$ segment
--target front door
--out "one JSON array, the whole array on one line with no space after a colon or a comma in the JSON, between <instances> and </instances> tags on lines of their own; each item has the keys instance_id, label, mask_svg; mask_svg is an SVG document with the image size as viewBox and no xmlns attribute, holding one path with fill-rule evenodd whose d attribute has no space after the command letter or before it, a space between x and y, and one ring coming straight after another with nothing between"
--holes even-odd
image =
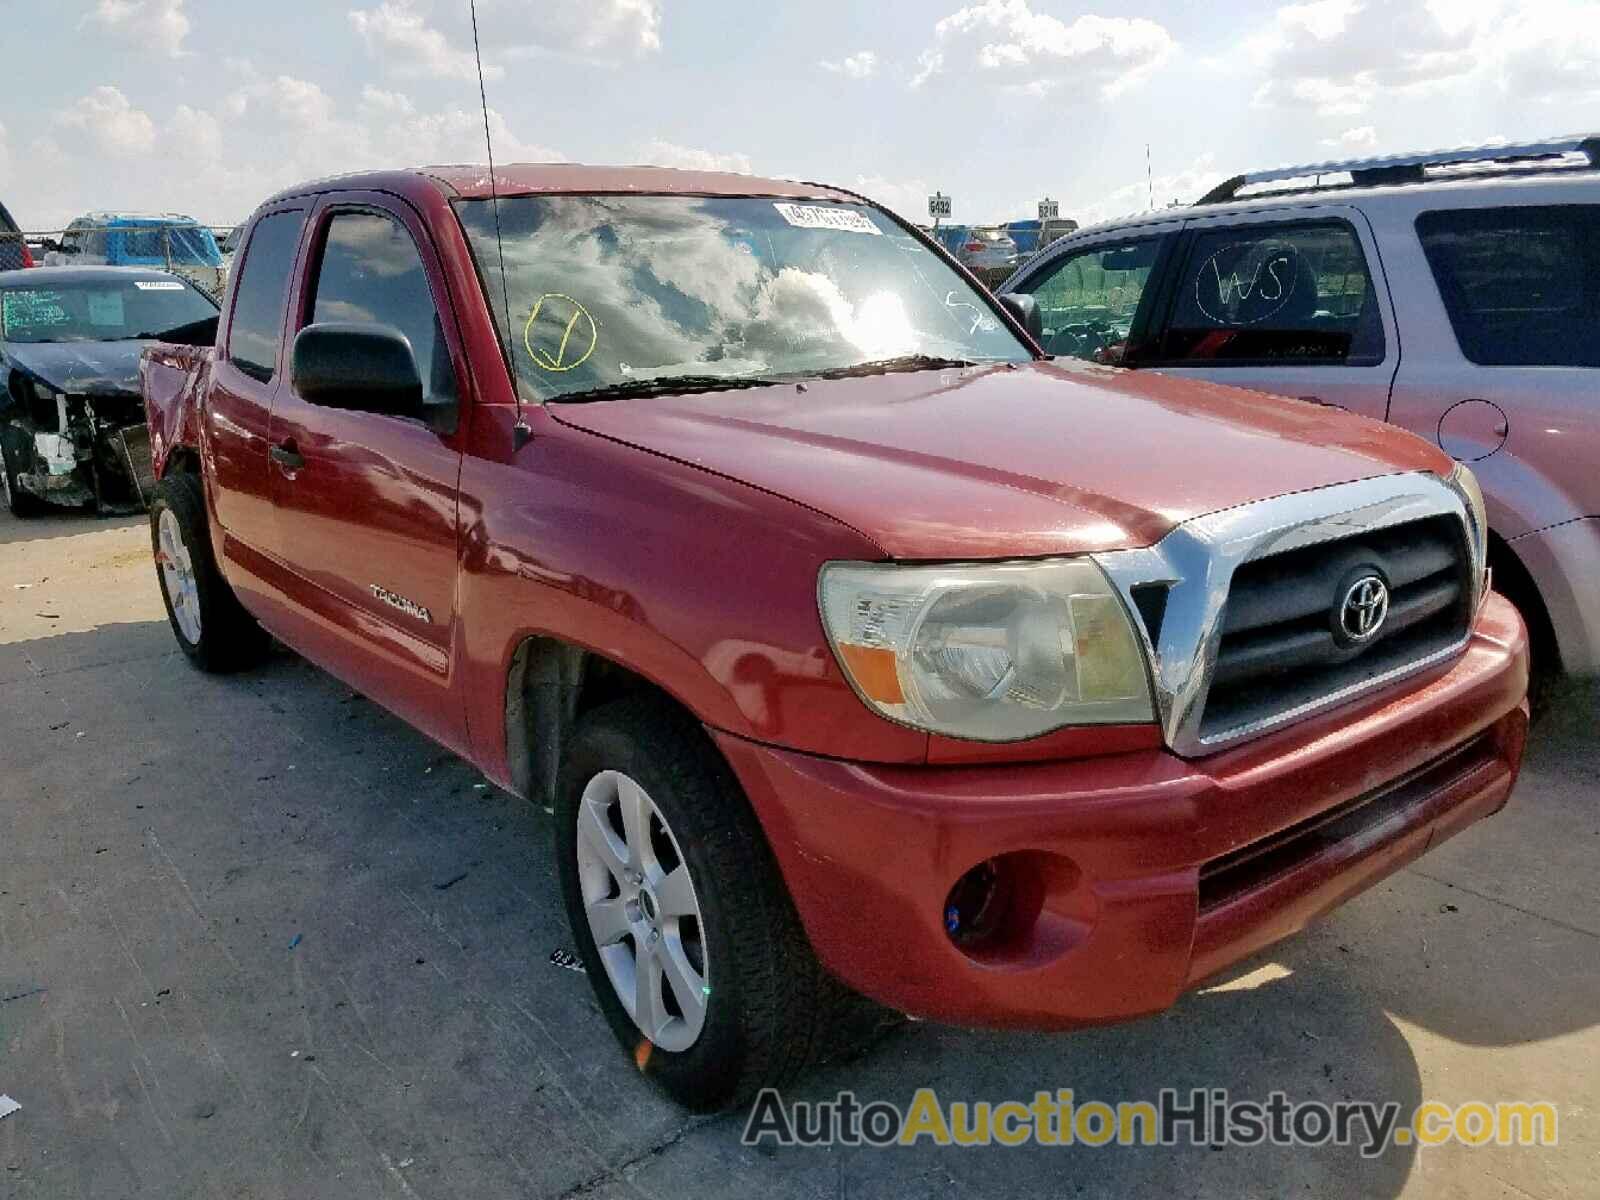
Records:
<instances>
[{"instance_id":1,"label":"front door","mask_svg":"<svg viewBox=\"0 0 1600 1200\"><path fill-rule=\"evenodd\" d=\"M1151 322L1158 291L1153 285L1182 227L1181 220L1146 224L1114 233L1068 239L1040 255L1009 290L1034 296L1042 322L1041 346L1050 354L1111 365L1128 365L1137 362Z\"/></svg>"},{"instance_id":2,"label":"front door","mask_svg":"<svg viewBox=\"0 0 1600 1200\"><path fill-rule=\"evenodd\" d=\"M401 332L411 344L424 385L424 419L323 407L297 395L291 371L274 405L271 426L272 489L278 557L302 581L291 601L298 608L295 644L357 687L450 746L464 747L464 719L450 691L458 557L458 500L462 398L458 382L459 339L434 250L416 217L403 203L381 196L345 196L326 199L316 213L296 327L333 322L385 325Z\"/></svg>"}]
</instances>

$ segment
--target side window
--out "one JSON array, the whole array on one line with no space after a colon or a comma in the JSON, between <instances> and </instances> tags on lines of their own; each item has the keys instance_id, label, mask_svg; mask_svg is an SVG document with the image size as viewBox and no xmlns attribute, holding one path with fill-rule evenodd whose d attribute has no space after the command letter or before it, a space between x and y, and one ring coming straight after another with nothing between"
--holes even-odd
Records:
<instances>
[{"instance_id":1,"label":"side window","mask_svg":"<svg viewBox=\"0 0 1600 1200\"><path fill-rule=\"evenodd\" d=\"M1418 233L1464 356L1479 365L1600 367L1600 205L1574 205L1429 212L1416 219Z\"/></svg>"},{"instance_id":2,"label":"side window","mask_svg":"<svg viewBox=\"0 0 1600 1200\"><path fill-rule=\"evenodd\" d=\"M1098 246L1063 258L1028 285L1040 309L1044 329L1043 346L1049 353L1100 362L1119 363L1127 357L1127 343L1138 308L1145 294L1162 238L1145 238Z\"/></svg>"},{"instance_id":3,"label":"side window","mask_svg":"<svg viewBox=\"0 0 1600 1200\"><path fill-rule=\"evenodd\" d=\"M242 273L237 284L228 345L228 360L249 376L266 383L275 372L285 315L287 288L304 219L304 211L296 210L268 215L258 222L244 250Z\"/></svg>"},{"instance_id":4,"label":"side window","mask_svg":"<svg viewBox=\"0 0 1600 1200\"><path fill-rule=\"evenodd\" d=\"M335 321L387 325L399 331L409 342L423 383L425 407L439 410L429 418L437 428L454 428L450 418L458 401L455 375L439 317L419 253L409 233L393 218L372 213L349 212L336 214L330 222L316 284L312 323Z\"/></svg>"},{"instance_id":5,"label":"side window","mask_svg":"<svg viewBox=\"0 0 1600 1200\"><path fill-rule=\"evenodd\" d=\"M1385 345L1381 316L1366 260L1354 230L1343 221L1267 227L1257 225L1205 231L1195 236L1179 276L1173 311L1156 357L1171 365L1374 365L1384 361Z\"/></svg>"}]
</instances>

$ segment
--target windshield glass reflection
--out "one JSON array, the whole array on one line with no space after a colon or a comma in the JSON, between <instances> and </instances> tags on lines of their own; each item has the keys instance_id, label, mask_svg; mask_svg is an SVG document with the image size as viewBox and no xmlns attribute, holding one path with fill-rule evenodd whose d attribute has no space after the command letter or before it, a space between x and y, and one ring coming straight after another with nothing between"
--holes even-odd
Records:
<instances>
[{"instance_id":1,"label":"windshield glass reflection","mask_svg":"<svg viewBox=\"0 0 1600 1200\"><path fill-rule=\"evenodd\" d=\"M510 317L503 310L493 208L489 201L459 201L457 208L487 285L490 306L516 358L518 380L526 400L556 400L693 379L699 387L752 379L795 378L890 360L903 369L915 368L923 358L977 362L1026 361L1030 354L961 276L884 214L864 204L737 198L560 195L501 199L500 216Z\"/></svg>"}]
</instances>

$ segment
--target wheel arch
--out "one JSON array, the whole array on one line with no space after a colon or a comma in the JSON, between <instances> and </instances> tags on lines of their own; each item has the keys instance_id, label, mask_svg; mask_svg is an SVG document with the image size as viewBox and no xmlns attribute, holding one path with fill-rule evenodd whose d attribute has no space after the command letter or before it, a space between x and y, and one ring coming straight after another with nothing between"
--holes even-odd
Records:
<instances>
[{"instance_id":1,"label":"wheel arch","mask_svg":"<svg viewBox=\"0 0 1600 1200\"><path fill-rule=\"evenodd\" d=\"M565 752L578 718L595 707L626 696L650 693L701 724L691 709L668 690L631 667L581 645L550 635L527 635L515 646L506 675L504 714L508 774L514 793L552 803Z\"/></svg>"},{"instance_id":2,"label":"wheel arch","mask_svg":"<svg viewBox=\"0 0 1600 1200\"><path fill-rule=\"evenodd\" d=\"M1541 668L1553 674L1561 674L1562 668L1559 644L1546 602L1532 573L1523 562L1511 544L1491 528L1488 535L1488 564L1492 573L1494 587L1515 605L1527 626L1537 669Z\"/></svg>"}]
</instances>

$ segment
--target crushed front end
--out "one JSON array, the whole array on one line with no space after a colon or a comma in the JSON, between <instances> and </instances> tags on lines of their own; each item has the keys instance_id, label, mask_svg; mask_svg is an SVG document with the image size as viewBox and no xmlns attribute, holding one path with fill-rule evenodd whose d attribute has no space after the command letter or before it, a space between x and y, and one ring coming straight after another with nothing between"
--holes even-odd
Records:
<instances>
[{"instance_id":1,"label":"crushed front end","mask_svg":"<svg viewBox=\"0 0 1600 1200\"><path fill-rule=\"evenodd\" d=\"M154 481L142 399L136 391L72 392L60 390L39 379L13 371L5 409L0 412L0 439L4 445L7 485L20 497L59 506L82 507L93 505L98 512L112 514L140 511L145 507Z\"/></svg>"}]
</instances>

